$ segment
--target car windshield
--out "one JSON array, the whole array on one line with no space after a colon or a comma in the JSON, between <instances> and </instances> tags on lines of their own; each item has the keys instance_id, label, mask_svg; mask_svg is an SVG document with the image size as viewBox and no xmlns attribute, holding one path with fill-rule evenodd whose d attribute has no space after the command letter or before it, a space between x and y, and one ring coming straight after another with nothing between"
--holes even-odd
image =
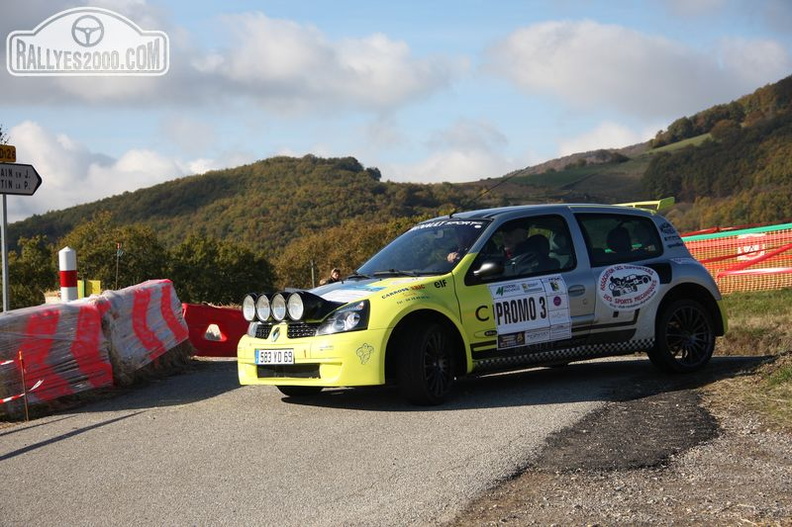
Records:
<instances>
[{"instance_id":1,"label":"car windshield","mask_svg":"<svg viewBox=\"0 0 792 527\"><path fill-rule=\"evenodd\" d=\"M452 270L484 231L488 221L447 218L422 223L417 225L397 238L379 252L357 270L358 274L367 276L386 275L422 275L443 274Z\"/></svg>"}]
</instances>

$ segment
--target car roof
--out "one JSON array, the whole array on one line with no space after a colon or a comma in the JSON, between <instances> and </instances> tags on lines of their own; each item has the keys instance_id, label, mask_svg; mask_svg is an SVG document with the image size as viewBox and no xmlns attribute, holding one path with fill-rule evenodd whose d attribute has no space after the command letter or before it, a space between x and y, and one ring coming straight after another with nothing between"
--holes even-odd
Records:
<instances>
[{"instance_id":1,"label":"car roof","mask_svg":"<svg viewBox=\"0 0 792 527\"><path fill-rule=\"evenodd\" d=\"M444 218L483 219L491 220L503 217L518 217L524 214L550 214L564 211L598 213L624 213L642 215L654 215L654 211L632 207L617 205L582 203L558 203L551 204L520 205L483 209L460 212L454 212L450 215L438 217L427 221L433 221Z\"/></svg>"}]
</instances>

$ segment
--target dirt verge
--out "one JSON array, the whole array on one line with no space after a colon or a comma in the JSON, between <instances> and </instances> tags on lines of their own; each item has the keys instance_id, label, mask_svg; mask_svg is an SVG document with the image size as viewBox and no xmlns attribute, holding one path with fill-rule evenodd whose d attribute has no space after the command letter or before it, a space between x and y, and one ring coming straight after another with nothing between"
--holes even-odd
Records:
<instances>
[{"instance_id":1,"label":"dirt verge","mask_svg":"<svg viewBox=\"0 0 792 527\"><path fill-rule=\"evenodd\" d=\"M449 526L455 527L502 525L693 525L708 526L741 525L792 526L792 435L770 429L753 414L744 412L739 405L725 404L716 384L703 388L671 388L647 395L633 394L636 398L608 403L604 408L550 439L546 448L516 477L481 497Z\"/></svg>"}]
</instances>

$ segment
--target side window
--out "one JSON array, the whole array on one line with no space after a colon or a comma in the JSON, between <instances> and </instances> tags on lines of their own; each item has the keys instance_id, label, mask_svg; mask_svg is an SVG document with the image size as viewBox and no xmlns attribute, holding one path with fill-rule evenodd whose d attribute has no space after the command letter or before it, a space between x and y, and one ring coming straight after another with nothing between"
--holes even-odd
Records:
<instances>
[{"instance_id":1,"label":"side window","mask_svg":"<svg viewBox=\"0 0 792 527\"><path fill-rule=\"evenodd\" d=\"M659 256L663 251L657 231L651 219L642 216L610 214L577 214L577 219L585 238L592 267L623 263Z\"/></svg>"},{"instance_id":2,"label":"side window","mask_svg":"<svg viewBox=\"0 0 792 527\"><path fill-rule=\"evenodd\" d=\"M486 243L473 265L472 270L477 269L486 262L495 262L503 271L488 276L483 280L488 281L553 273L569 270L577 266L566 221L560 216L541 216L513 220L501 226Z\"/></svg>"}]
</instances>

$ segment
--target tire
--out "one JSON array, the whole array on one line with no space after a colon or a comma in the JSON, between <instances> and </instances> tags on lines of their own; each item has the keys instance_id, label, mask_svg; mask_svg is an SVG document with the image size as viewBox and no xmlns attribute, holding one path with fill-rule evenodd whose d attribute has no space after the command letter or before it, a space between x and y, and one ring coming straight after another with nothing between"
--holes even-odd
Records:
<instances>
[{"instance_id":1,"label":"tire","mask_svg":"<svg viewBox=\"0 0 792 527\"><path fill-rule=\"evenodd\" d=\"M674 300L662 310L656 322L655 346L649 353L649 358L655 366L664 371L671 373L686 373L695 371L705 366L710 360L714 350L716 336L711 315L698 301L688 299Z\"/></svg>"},{"instance_id":2,"label":"tire","mask_svg":"<svg viewBox=\"0 0 792 527\"><path fill-rule=\"evenodd\" d=\"M277 386L278 390L283 394L287 396L296 398L301 397L306 397L319 394L323 388L319 386Z\"/></svg>"},{"instance_id":3,"label":"tire","mask_svg":"<svg viewBox=\"0 0 792 527\"><path fill-rule=\"evenodd\" d=\"M403 333L398 352L398 382L401 395L413 404L425 406L441 404L450 394L454 379L453 354L449 332L442 324L431 322Z\"/></svg>"}]
</instances>

